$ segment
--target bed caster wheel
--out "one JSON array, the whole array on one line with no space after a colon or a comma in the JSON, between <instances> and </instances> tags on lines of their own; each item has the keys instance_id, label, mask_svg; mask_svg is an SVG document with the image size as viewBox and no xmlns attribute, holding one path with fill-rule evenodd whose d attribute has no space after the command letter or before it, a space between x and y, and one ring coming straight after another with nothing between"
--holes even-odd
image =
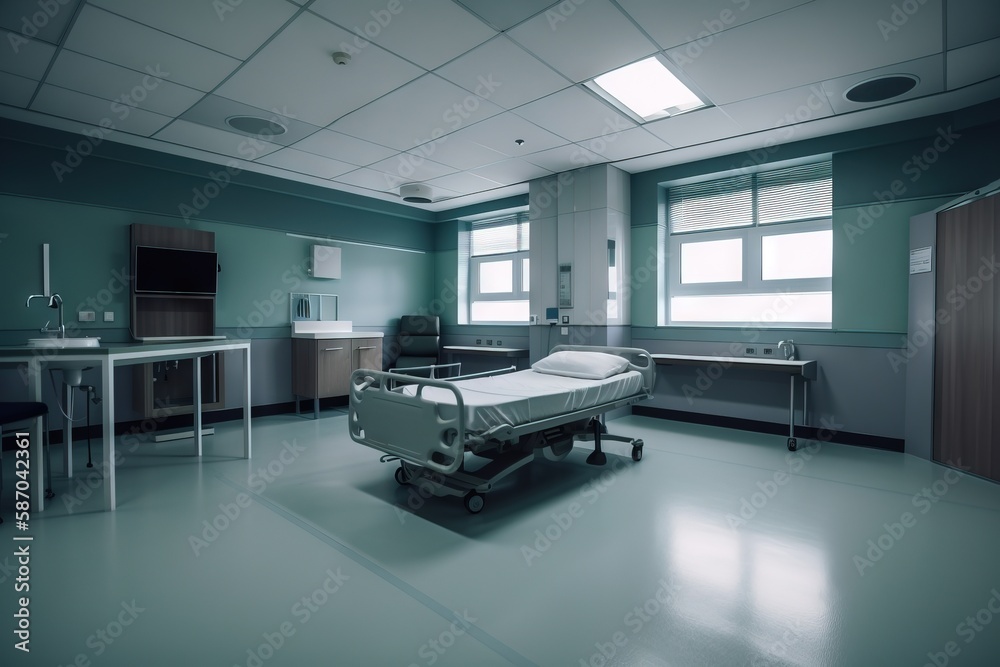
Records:
<instances>
[{"instance_id":1,"label":"bed caster wheel","mask_svg":"<svg viewBox=\"0 0 1000 667\"><path fill-rule=\"evenodd\" d=\"M397 468L394 474L396 480L398 484L403 485L407 485L410 480L410 474L401 466Z\"/></svg>"},{"instance_id":2,"label":"bed caster wheel","mask_svg":"<svg viewBox=\"0 0 1000 667\"><path fill-rule=\"evenodd\" d=\"M485 503L485 499L483 495L474 491L470 491L464 498L464 504L466 509L473 514L477 514L482 511Z\"/></svg>"},{"instance_id":3,"label":"bed caster wheel","mask_svg":"<svg viewBox=\"0 0 1000 667\"><path fill-rule=\"evenodd\" d=\"M633 446L631 454L633 461L637 462L642 459L642 454L643 450L641 445Z\"/></svg>"},{"instance_id":4,"label":"bed caster wheel","mask_svg":"<svg viewBox=\"0 0 1000 667\"><path fill-rule=\"evenodd\" d=\"M787 445L788 450L791 451L796 451L797 447L797 440L794 438L788 438Z\"/></svg>"}]
</instances>

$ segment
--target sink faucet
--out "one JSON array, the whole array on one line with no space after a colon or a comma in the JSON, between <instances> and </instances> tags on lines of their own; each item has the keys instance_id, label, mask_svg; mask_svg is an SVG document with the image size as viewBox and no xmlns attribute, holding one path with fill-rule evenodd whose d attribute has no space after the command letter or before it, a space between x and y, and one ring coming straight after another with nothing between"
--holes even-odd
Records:
<instances>
[{"instance_id":1,"label":"sink faucet","mask_svg":"<svg viewBox=\"0 0 1000 667\"><path fill-rule=\"evenodd\" d=\"M796 350L792 339L780 341L777 345L778 349L782 352L786 360L795 360Z\"/></svg>"},{"instance_id":2,"label":"sink faucet","mask_svg":"<svg viewBox=\"0 0 1000 667\"><path fill-rule=\"evenodd\" d=\"M39 331L43 333L58 333L60 338L65 338L65 329L64 320L63 301L60 295L56 294L49 295L32 295L27 298L26 307L30 307L31 300L38 298L48 298L48 307L58 310L59 325L58 328L49 328L49 321Z\"/></svg>"}]
</instances>

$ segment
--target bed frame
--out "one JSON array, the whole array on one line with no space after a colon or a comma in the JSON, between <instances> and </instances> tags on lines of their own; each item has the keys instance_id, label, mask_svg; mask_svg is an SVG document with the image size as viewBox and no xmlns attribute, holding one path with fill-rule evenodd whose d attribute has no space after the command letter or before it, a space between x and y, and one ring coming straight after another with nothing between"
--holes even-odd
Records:
<instances>
[{"instance_id":1,"label":"bed frame","mask_svg":"<svg viewBox=\"0 0 1000 667\"><path fill-rule=\"evenodd\" d=\"M607 434L602 418L606 412L631 405L651 397L655 379L655 363L647 351L637 348L593 346L558 345L551 351L571 350L604 352L621 356L629 361L628 371L638 371L642 376L642 387L637 393L594 406L519 425L497 424L485 431L473 432L466 428L464 403L460 390L454 383L459 380L512 371L514 367L444 380L364 369L355 370L351 378L349 423L351 439L385 453L381 461L400 461L395 477L400 484L415 484L437 496L449 495L464 496L466 508L473 513L482 511L485 494L500 480L540 456L554 462L565 458L572 449L575 440L594 440L595 448L586 461L594 465L605 465L606 457L601 448L602 439L630 443L633 461L642 460L643 440ZM424 387L437 387L452 392L456 401L447 411L454 416L443 416L438 404L422 397ZM416 386L413 395L393 388L403 383ZM487 461L480 467L472 469L476 457Z\"/></svg>"}]
</instances>

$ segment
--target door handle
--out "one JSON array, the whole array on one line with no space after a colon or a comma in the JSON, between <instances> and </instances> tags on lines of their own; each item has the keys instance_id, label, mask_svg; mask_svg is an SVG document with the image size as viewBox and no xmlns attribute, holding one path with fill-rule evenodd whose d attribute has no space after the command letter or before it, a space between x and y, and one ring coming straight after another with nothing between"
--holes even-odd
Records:
<instances>
[{"instance_id":1,"label":"door handle","mask_svg":"<svg viewBox=\"0 0 1000 667\"><path fill-rule=\"evenodd\" d=\"M355 349L360 350L376 349L376 346L360 346Z\"/></svg>"},{"instance_id":2,"label":"door handle","mask_svg":"<svg viewBox=\"0 0 1000 667\"><path fill-rule=\"evenodd\" d=\"M343 347L336 347L334 348L324 348L323 352L324 351L340 351L344 349Z\"/></svg>"}]
</instances>

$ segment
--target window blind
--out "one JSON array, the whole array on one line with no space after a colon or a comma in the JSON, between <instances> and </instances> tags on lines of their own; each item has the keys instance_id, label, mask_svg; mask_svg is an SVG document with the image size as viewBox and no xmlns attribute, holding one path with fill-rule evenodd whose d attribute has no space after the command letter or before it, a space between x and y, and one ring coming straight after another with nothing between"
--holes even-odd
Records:
<instances>
[{"instance_id":1,"label":"window blind","mask_svg":"<svg viewBox=\"0 0 1000 667\"><path fill-rule=\"evenodd\" d=\"M828 161L765 172L757 174L758 224L764 224L821 218L832 216L832 164Z\"/></svg>"},{"instance_id":2,"label":"window blind","mask_svg":"<svg viewBox=\"0 0 1000 667\"><path fill-rule=\"evenodd\" d=\"M752 175L743 175L670 188L668 192L668 219L670 233L679 233L714 230L753 225L753 208Z\"/></svg>"},{"instance_id":3,"label":"window blind","mask_svg":"<svg viewBox=\"0 0 1000 667\"><path fill-rule=\"evenodd\" d=\"M472 256L481 256L523 251L529 249L529 223L526 215L519 215L496 220L473 222L471 231Z\"/></svg>"}]
</instances>

